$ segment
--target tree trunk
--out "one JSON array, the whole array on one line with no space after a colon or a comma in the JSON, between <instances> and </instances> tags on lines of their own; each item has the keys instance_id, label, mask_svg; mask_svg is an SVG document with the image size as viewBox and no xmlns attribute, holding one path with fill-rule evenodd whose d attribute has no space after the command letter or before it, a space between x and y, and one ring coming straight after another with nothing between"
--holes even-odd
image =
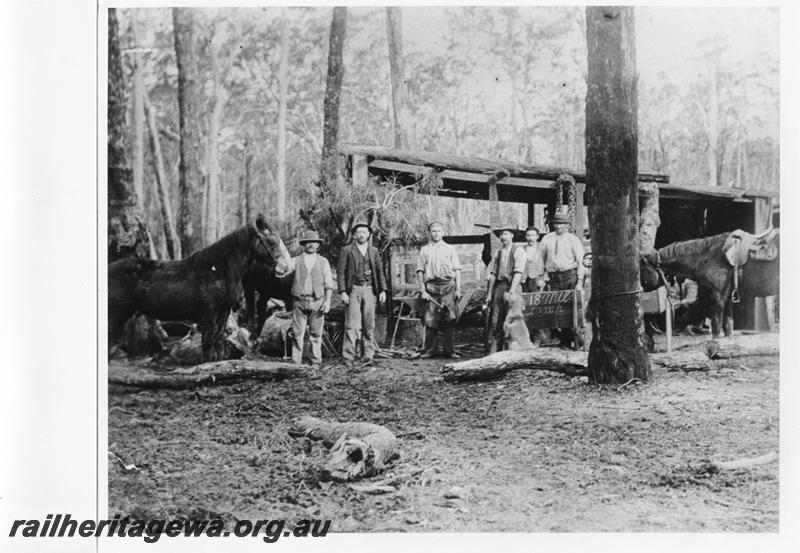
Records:
<instances>
[{"instance_id":1,"label":"tree trunk","mask_svg":"<svg viewBox=\"0 0 800 553\"><path fill-rule=\"evenodd\" d=\"M394 132L394 147L403 149L412 147L410 137L412 121L409 109L404 67L402 40L402 16L400 7L386 7L388 50L391 77Z\"/></svg>"},{"instance_id":2,"label":"tree trunk","mask_svg":"<svg viewBox=\"0 0 800 553\"><path fill-rule=\"evenodd\" d=\"M478 358L444 365L441 371L444 381L451 382L482 381L495 380L514 370L545 370L575 376L591 376L588 366L591 354L581 351L570 351L553 348L534 347L530 349L504 351ZM707 371L715 365L704 352L695 350L652 354L650 358L653 366L667 370L681 370L686 372L699 371Z\"/></svg>"},{"instance_id":3,"label":"tree trunk","mask_svg":"<svg viewBox=\"0 0 800 553\"><path fill-rule=\"evenodd\" d=\"M244 199L244 218L245 224L254 218L254 207L255 207L253 195L252 176L252 158L253 158L248 138L245 139L244 152L245 157L244 162Z\"/></svg>"},{"instance_id":4,"label":"tree trunk","mask_svg":"<svg viewBox=\"0 0 800 553\"><path fill-rule=\"evenodd\" d=\"M138 207L137 195L133 187L133 178L129 156L125 148L127 95L120 53L118 21L115 8L110 8L108 14L108 188L108 263L127 256L150 257L150 238L141 211Z\"/></svg>"},{"instance_id":5,"label":"tree trunk","mask_svg":"<svg viewBox=\"0 0 800 553\"><path fill-rule=\"evenodd\" d=\"M220 236L220 219L221 215L219 211L220 181L219 147L218 138L225 107L228 99L227 91L222 82L222 69L219 61L220 49L226 38L226 27L223 21L215 23L210 46L210 55L213 96L211 113L210 113L206 155L208 176L206 190L205 221L204 228L206 245L215 242Z\"/></svg>"},{"instance_id":6,"label":"tree trunk","mask_svg":"<svg viewBox=\"0 0 800 553\"><path fill-rule=\"evenodd\" d=\"M719 180L717 161L718 153L719 129L719 116L716 63L708 62L708 80L709 108L707 116L708 122L707 132L708 134L708 140L707 161L709 173L709 186L718 186Z\"/></svg>"},{"instance_id":7,"label":"tree trunk","mask_svg":"<svg viewBox=\"0 0 800 553\"><path fill-rule=\"evenodd\" d=\"M342 82L345 70L343 60L343 47L346 31L347 8L343 7L334 7L333 12L329 40L327 83L324 101L324 113L323 144L320 183L324 186L336 180L341 174L339 159L337 152L339 124L339 112Z\"/></svg>"},{"instance_id":8,"label":"tree trunk","mask_svg":"<svg viewBox=\"0 0 800 553\"><path fill-rule=\"evenodd\" d=\"M180 141L179 188L179 211L178 230L183 254L187 256L203 247L203 234L202 221L204 201L204 188L201 170L202 136L199 122L202 112L201 95L196 50L196 25L194 21L194 11L190 8L173 8L172 13L176 59L178 70L178 97Z\"/></svg>"},{"instance_id":9,"label":"tree trunk","mask_svg":"<svg viewBox=\"0 0 800 553\"><path fill-rule=\"evenodd\" d=\"M657 183L639 183L639 191L640 211L639 218L639 249L643 252L648 252L655 249L655 244L657 231L660 224L659 207L659 188Z\"/></svg>"},{"instance_id":10,"label":"tree trunk","mask_svg":"<svg viewBox=\"0 0 800 553\"><path fill-rule=\"evenodd\" d=\"M150 143L156 180L157 196L163 223L166 246L169 258L175 260L181 259L181 245L176 230L174 212L172 208L168 184L164 167L155 114L146 93L144 99L144 104L148 126Z\"/></svg>"},{"instance_id":11,"label":"tree trunk","mask_svg":"<svg viewBox=\"0 0 800 553\"><path fill-rule=\"evenodd\" d=\"M175 369L168 371L129 366L115 365L109 366L108 377L109 384L133 388L166 389L189 389L201 386L228 384L244 380L274 381L307 376L306 369L289 363L252 360L226 360Z\"/></svg>"},{"instance_id":12,"label":"tree trunk","mask_svg":"<svg viewBox=\"0 0 800 553\"><path fill-rule=\"evenodd\" d=\"M278 118L277 141L277 173L276 184L277 196L276 200L278 220L282 221L286 219L286 129L288 94L288 64L289 42L288 24L285 7L281 14L281 35L279 69L278 73L279 93Z\"/></svg>"},{"instance_id":13,"label":"tree trunk","mask_svg":"<svg viewBox=\"0 0 800 553\"><path fill-rule=\"evenodd\" d=\"M589 353L590 381L598 383L626 382L635 377L646 382L651 376L639 294L638 164L636 63L633 7L587 7L588 74L586 112L586 172L592 242L593 262L592 270L593 338Z\"/></svg>"},{"instance_id":14,"label":"tree trunk","mask_svg":"<svg viewBox=\"0 0 800 553\"><path fill-rule=\"evenodd\" d=\"M143 55L137 51L132 54L133 68L132 76L133 84L133 129L132 152L133 186L137 199L137 206L140 210L144 211L144 103ZM131 11L133 42L134 49L140 49L138 28L135 11Z\"/></svg>"},{"instance_id":15,"label":"tree trunk","mask_svg":"<svg viewBox=\"0 0 800 553\"><path fill-rule=\"evenodd\" d=\"M364 422L345 422L327 421L308 416L304 416L293 421L290 434L297 437L307 437L313 440L320 440L324 446L331 450L322 469L323 476L327 479L343 482L372 476L382 471L387 463L396 456L397 438L391 431L380 425Z\"/></svg>"}]
</instances>

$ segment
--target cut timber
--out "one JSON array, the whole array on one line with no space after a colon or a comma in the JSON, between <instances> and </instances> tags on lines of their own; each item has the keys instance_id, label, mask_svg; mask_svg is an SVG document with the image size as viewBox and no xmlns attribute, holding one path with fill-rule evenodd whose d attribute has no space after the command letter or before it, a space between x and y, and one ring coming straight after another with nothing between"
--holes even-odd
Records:
<instances>
[{"instance_id":1,"label":"cut timber","mask_svg":"<svg viewBox=\"0 0 800 553\"><path fill-rule=\"evenodd\" d=\"M330 449L329 455L322 470L323 476L332 480L342 482L375 475L383 470L387 462L394 458L397 440L394 434L383 426L362 422L344 422L326 421L308 416L293 420L292 436L306 436L314 440L321 440L324 446Z\"/></svg>"},{"instance_id":2,"label":"cut timber","mask_svg":"<svg viewBox=\"0 0 800 553\"><path fill-rule=\"evenodd\" d=\"M444 380L450 382L479 381L494 380L513 370L547 370L573 376L588 376L587 363L588 352L563 350L552 348L533 348L531 349L500 352L480 358L444 365L441 371ZM686 371L708 370L713 367L713 362L701 351L682 351L679 352L650 354L650 361L653 369L675 369Z\"/></svg>"},{"instance_id":3,"label":"cut timber","mask_svg":"<svg viewBox=\"0 0 800 553\"><path fill-rule=\"evenodd\" d=\"M191 367L184 367L171 370L156 370L126 365L109 365L108 383L126 387L156 389L188 389L211 384L227 384L244 380L273 381L306 376L306 369L289 363L271 362L252 360L228 360L201 364Z\"/></svg>"},{"instance_id":4,"label":"cut timber","mask_svg":"<svg viewBox=\"0 0 800 553\"><path fill-rule=\"evenodd\" d=\"M746 340L737 338L736 341L728 340L713 340L705 343L703 346L708 357L715 360L724 359L730 359L754 356L779 356L779 339L777 334L761 335L759 340L750 339ZM757 338L755 336L747 338Z\"/></svg>"},{"instance_id":5,"label":"cut timber","mask_svg":"<svg viewBox=\"0 0 800 553\"><path fill-rule=\"evenodd\" d=\"M724 462L712 462L712 466L716 468L718 470L716 471L745 469L770 463L774 461L778 460L778 454L774 451L761 456L752 458L746 458Z\"/></svg>"}]
</instances>

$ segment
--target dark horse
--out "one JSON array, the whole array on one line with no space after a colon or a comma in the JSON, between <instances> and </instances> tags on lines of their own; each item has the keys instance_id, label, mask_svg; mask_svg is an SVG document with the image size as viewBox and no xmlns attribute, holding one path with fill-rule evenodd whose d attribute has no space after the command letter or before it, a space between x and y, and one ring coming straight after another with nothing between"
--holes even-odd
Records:
<instances>
[{"instance_id":1,"label":"dark horse","mask_svg":"<svg viewBox=\"0 0 800 553\"><path fill-rule=\"evenodd\" d=\"M674 243L644 255L647 262L642 266L643 279L657 279L658 268L677 277L685 277L697 281L701 295L709 305L713 337L719 337L721 327L727 337L733 332L733 304L731 296L734 282L733 275L734 269L723 254L723 245L731 233L725 233L714 236ZM771 260L750 259L740 267L739 288L741 295L748 298L770 296L779 294L779 257ZM779 236L775 243L779 248Z\"/></svg>"},{"instance_id":2,"label":"dark horse","mask_svg":"<svg viewBox=\"0 0 800 553\"><path fill-rule=\"evenodd\" d=\"M275 269L276 261L265 247L258 245L255 250L244 270L242 281L245 299L245 315L247 328L254 337L259 335L267 317L268 302L270 298L275 298L283 301L287 310L292 311L292 297L291 293L292 275L277 276Z\"/></svg>"},{"instance_id":3,"label":"dark horse","mask_svg":"<svg viewBox=\"0 0 800 553\"><path fill-rule=\"evenodd\" d=\"M258 247L274 259L273 265L281 274L288 269L289 252L277 234L260 215L256 221L235 231L209 246L180 261L161 261L137 258L127 258L108 264L108 281L109 337L117 335L127 320L136 312L162 320L190 320L196 322L202 335L202 352L204 361L219 359L222 355L223 337L227 317L239 299L243 270Z\"/></svg>"}]
</instances>

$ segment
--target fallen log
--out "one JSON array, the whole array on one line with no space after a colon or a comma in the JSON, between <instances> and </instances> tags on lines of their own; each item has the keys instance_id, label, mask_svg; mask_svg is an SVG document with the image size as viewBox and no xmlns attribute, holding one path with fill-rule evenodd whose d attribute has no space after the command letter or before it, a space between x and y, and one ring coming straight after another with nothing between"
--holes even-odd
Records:
<instances>
[{"instance_id":1,"label":"fallen log","mask_svg":"<svg viewBox=\"0 0 800 553\"><path fill-rule=\"evenodd\" d=\"M713 340L705 343L703 347L706 354L710 359L718 360L723 359L731 359L755 356L779 356L779 346L776 339L773 343L766 342L762 343L756 343L725 341L717 341Z\"/></svg>"},{"instance_id":2,"label":"fallen log","mask_svg":"<svg viewBox=\"0 0 800 553\"><path fill-rule=\"evenodd\" d=\"M375 475L383 470L388 462L396 456L397 437L385 427L373 423L325 421L314 417L307 416L294 420L290 434L294 437L304 436L320 442L331 451L322 469L323 478L340 482L344 482Z\"/></svg>"},{"instance_id":3,"label":"fallen log","mask_svg":"<svg viewBox=\"0 0 800 553\"><path fill-rule=\"evenodd\" d=\"M494 380L513 370L546 370L574 376L588 376L588 352L573 351L550 348L533 348L523 350L500 352L480 358L460 362L445 364L441 371L444 380L450 382L481 381ZM653 369L675 369L685 371L708 370L714 365L702 351L676 351L669 353L658 353L649 355Z\"/></svg>"},{"instance_id":4,"label":"fallen log","mask_svg":"<svg viewBox=\"0 0 800 553\"><path fill-rule=\"evenodd\" d=\"M715 468L717 472L724 470L734 470L745 469L770 463L779 459L777 452L774 451L758 457L748 458L744 458L726 462L712 461L711 466Z\"/></svg>"},{"instance_id":5,"label":"fallen log","mask_svg":"<svg viewBox=\"0 0 800 553\"><path fill-rule=\"evenodd\" d=\"M306 368L288 363L253 360L228 360L206 363L190 367L182 367L170 370L157 370L127 365L109 365L108 384L132 388L180 390L215 384L228 384L244 380L274 381L307 376Z\"/></svg>"}]
</instances>

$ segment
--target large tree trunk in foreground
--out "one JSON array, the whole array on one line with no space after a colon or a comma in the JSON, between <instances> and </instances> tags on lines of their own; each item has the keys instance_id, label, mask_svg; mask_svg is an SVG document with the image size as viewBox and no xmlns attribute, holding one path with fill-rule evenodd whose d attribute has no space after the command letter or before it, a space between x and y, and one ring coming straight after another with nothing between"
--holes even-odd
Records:
<instances>
[{"instance_id":1,"label":"large tree trunk in foreground","mask_svg":"<svg viewBox=\"0 0 800 553\"><path fill-rule=\"evenodd\" d=\"M404 67L402 40L402 16L400 7L386 7L388 48L392 89L392 97L394 132L394 147L404 149L412 147L410 139L412 120L409 109Z\"/></svg>"},{"instance_id":2,"label":"large tree trunk in foreground","mask_svg":"<svg viewBox=\"0 0 800 553\"><path fill-rule=\"evenodd\" d=\"M201 170L202 156L202 140L200 122L202 110L199 72L196 51L196 27L192 8L173 8L172 12L175 48L178 71L178 96L180 140L179 189L180 198L178 228L183 256L188 256L203 247L203 235L202 220L204 201L204 188Z\"/></svg>"},{"instance_id":3,"label":"large tree trunk in foreground","mask_svg":"<svg viewBox=\"0 0 800 553\"><path fill-rule=\"evenodd\" d=\"M590 381L598 383L622 383L634 378L647 381L651 376L639 294L639 275L637 91L634 28L634 12L632 7L587 7L588 75L586 113L586 170L593 257L592 275L593 337L589 352Z\"/></svg>"},{"instance_id":4,"label":"large tree trunk in foreground","mask_svg":"<svg viewBox=\"0 0 800 553\"><path fill-rule=\"evenodd\" d=\"M133 185L133 177L129 155L125 147L127 93L120 53L118 21L115 8L110 8L108 14L108 157L108 263L130 255L147 258L151 255L150 239Z\"/></svg>"},{"instance_id":5,"label":"large tree trunk in foreground","mask_svg":"<svg viewBox=\"0 0 800 553\"><path fill-rule=\"evenodd\" d=\"M394 434L385 427L370 423L325 421L312 417L307 416L294 420L290 434L296 437L305 436L313 440L321 440L324 446L331 450L322 471L323 477L337 481L349 481L374 475L382 471L390 460L395 457L397 440Z\"/></svg>"},{"instance_id":6,"label":"large tree trunk in foreground","mask_svg":"<svg viewBox=\"0 0 800 553\"><path fill-rule=\"evenodd\" d=\"M343 7L334 7L330 29L329 44L327 82L324 103L323 147L321 165L321 179L320 183L324 186L333 181L340 175L340 171L337 150L339 127L339 113L342 83L345 70L343 60L343 47L346 31L347 8Z\"/></svg>"},{"instance_id":7,"label":"large tree trunk in foreground","mask_svg":"<svg viewBox=\"0 0 800 553\"><path fill-rule=\"evenodd\" d=\"M228 384L244 380L275 381L284 379L305 377L307 369L290 363L249 360L225 360L166 371L126 365L109 365L108 383L130 388L167 389L189 389L205 385Z\"/></svg>"}]
</instances>

